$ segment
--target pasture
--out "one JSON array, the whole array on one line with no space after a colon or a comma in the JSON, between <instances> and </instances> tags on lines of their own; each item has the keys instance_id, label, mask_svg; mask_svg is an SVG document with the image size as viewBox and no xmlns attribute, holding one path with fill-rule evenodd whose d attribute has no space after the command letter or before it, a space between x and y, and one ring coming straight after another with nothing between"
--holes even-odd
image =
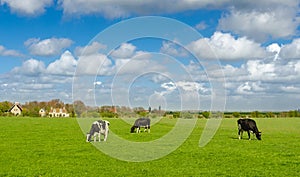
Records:
<instances>
[{"instance_id":1,"label":"pasture","mask_svg":"<svg viewBox=\"0 0 300 177\"><path fill-rule=\"evenodd\" d=\"M200 136L204 127L206 119L199 119L196 126L191 135L179 148L170 154L160 159L146 162L129 162L117 160L106 155L97 149L90 143L85 142L85 136L82 132L78 124L76 119L66 118L28 118L0 117L0 155L1 159L0 164L0 176L250 176L300 176L300 118L294 118L260 119L255 119L259 128L262 132L262 142L253 138L251 141L247 140L247 136L245 132L242 140L238 140L237 131L237 119L223 119L221 125L213 139L206 146L202 148L198 146ZM130 125L119 119L107 119L111 122L110 130L122 137L131 141L151 141L157 138L161 137L169 131L175 123L176 119L163 119L158 123L151 127L151 133L130 134Z\"/></svg>"}]
</instances>

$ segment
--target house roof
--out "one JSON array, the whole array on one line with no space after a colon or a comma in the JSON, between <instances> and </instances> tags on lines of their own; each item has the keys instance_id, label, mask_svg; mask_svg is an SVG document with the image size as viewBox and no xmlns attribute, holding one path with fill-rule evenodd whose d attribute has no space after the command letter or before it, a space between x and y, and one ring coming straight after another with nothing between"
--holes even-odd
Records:
<instances>
[{"instance_id":1,"label":"house roof","mask_svg":"<svg viewBox=\"0 0 300 177\"><path fill-rule=\"evenodd\" d=\"M15 103L8 111L10 112L16 105L22 112L22 108L20 104L18 103Z\"/></svg>"}]
</instances>

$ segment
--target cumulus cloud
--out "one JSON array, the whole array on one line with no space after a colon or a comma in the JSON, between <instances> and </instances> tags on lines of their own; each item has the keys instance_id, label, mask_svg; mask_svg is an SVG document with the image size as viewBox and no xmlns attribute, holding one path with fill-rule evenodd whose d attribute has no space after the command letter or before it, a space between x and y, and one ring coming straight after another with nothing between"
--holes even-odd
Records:
<instances>
[{"instance_id":1,"label":"cumulus cloud","mask_svg":"<svg viewBox=\"0 0 300 177\"><path fill-rule=\"evenodd\" d=\"M121 1L117 0L103 1L93 1L71 0L60 0L59 3L62 8L63 8L64 14L69 15L77 15L77 16L89 14L100 14L108 18L118 18L127 17L131 15L145 15L167 13L172 13L189 10L194 10L198 8L202 8L210 6L216 7L222 5L230 0L221 0L216 2L212 1L201 1L179 0L174 1L172 0L167 0L163 1L158 4L157 1L143 1L125 0Z\"/></svg>"},{"instance_id":2,"label":"cumulus cloud","mask_svg":"<svg viewBox=\"0 0 300 177\"><path fill-rule=\"evenodd\" d=\"M22 74L27 75L36 76L45 72L45 64L41 61L34 59L30 59L23 62L22 66L18 67L15 67L12 71L13 73L18 74Z\"/></svg>"},{"instance_id":3,"label":"cumulus cloud","mask_svg":"<svg viewBox=\"0 0 300 177\"><path fill-rule=\"evenodd\" d=\"M165 91L160 92L160 95L163 95L172 93L174 90L179 89L185 92L196 92L201 91L203 93L209 91L203 84L197 82L185 81L179 81L175 82L170 82L162 83L160 87L165 89Z\"/></svg>"},{"instance_id":4,"label":"cumulus cloud","mask_svg":"<svg viewBox=\"0 0 300 177\"><path fill-rule=\"evenodd\" d=\"M123 43L118 49L114 50L111 54L112 57L117 58L129 58L133 56L135 54L136 50L136 46L135 46L130 43Z\"/></svg>"},{"instance_id":5,"label":"cumulus cloud","mask_svg":"<svg viewBox=\"0 0 300 177\"><path fill-rule=\"evenodd\" d=\"M194 27L199 30L203 30L207 28L209 26L203 21L199 23Z\"/></svg>"},{"instance_id":6,"label":"cumulus cloud","mask_svg":"<svg viewBox=\"0 0 300 177\"><path fill-rule=\"evenodd\" d=\"M150 53L139 51L138 50L131 58L125 59L118 59L115 61L115 65L114 68L116 73L119 74L127 74L136 75L140 74L144 72L148 72L152 71L152 72L156 71L157 72L164 71L164 67L162 66L157 62L150 57L152 57Z\"/></svg>"},{"instance_id":7,"label":"cumulus cloud","mask_svg":"<svg viewBox=\"0 0 300 177\"><path fill-rule=\"evenodd\" d=\"M1 5L5 5L9 6L12 12L15 13L28 16L36 16L41 14L44 13L46 7L48 7L52 5L53 4L53 0L28 0L24 1L14 0L1 0Z\"/></svg>"},{"instance_id":8,"label":"cumulus cloud","mask_svg":"<svg viewBox=\"0 0 300 177\"><path fill-rule=\"evenodd\" d=\"M266 47L267 51L276 54L274 56L274 60L277 60L280 52L281 51L281 47L276 43L272 43L274 44L269 44L271 45L267 46L267 49Z\"/></svg>"},{"instance_id":9,"label":"cumulus cloud","mask_svg":"<svg viewBox=\"0 0 300 177\"><path fill-rule=\"evenodd\" d=\"M265 63L262 61L256 60L252 60L247 62L247 69L249 73L251 78L254 79L267 79L272 80L276 75L276 68L275 63Z\"/></svg>"},{"instance_id":10,"label":"cumulus cloud","mask_svg":"<svg viewBox=\"0 0 300 177\"><path fill-rule=\"evenodd\" d=\"M12 56L17 57L24 56L19 52L15 50L7 49L3 46L1 45L0 45L0 56Z\"/></svg>"},{"instance_id":11,"label":"cumulus cloud","mask_svg":"<svg viewBox=\"0 0 300 177\"><path fill-rule=\"evenodd\" d=\"M75 71L75 69L77 65L77 61L69 51L66 51L61 55L60 59L57 60L49 64L47 68L47 73L58 75L73 75Z\"/></svg>"},{"instance_id":12,"label":"cumulus cloud","mask_svg":"<svg viewBox=\"0 0 300 177\"><path fill-rule=\"evenodd\" d=\"M176 57L186 57L188 55L187 51L183 48L179 46L172 42L163 41L162 46L160 50L163 53Z\"/></svg>"},{"instance_id":13,"label":"cumulus cloud","mask_svg":"<svg viewBox=\"0 0 300 177\"><path fill-rule=\"evenodd\" d=\"M248 39L245 37L236 38L228 33L216 32L209 38L203 38L193 42L188 45L188 49L194 52L198 57L206 59L214 59L229 60L246 59L263 58L267 56L267 54L264 48L260 46L260 44Z\"/></svg>"},{"instance_id":14,"label":"cumulus cloud","mask_svg":"<svg viewBox=\"0 0 300 177\"><path fill-rule=\"evenodd\" d=\"M77 56L81 56L86 55L84 56L96 54L100 52L100 50L103 50L107 48L107 46L98 42L91 42L93 43L89 45L84 47L76 47L75 51L75 55Z\"/></svg>"},{"instance_id":15,"label":"cumulus cloud","mask_svg":"<svg viewBox=\"0 0 300 177\"><path fill-rule=\"evenodd\" d=\"M232 31L237 34L244 36L248 36L248 37L260 42L267 40L269 38L284 38L294 36L297 32L297 28L300 22L297 18L297 12L295 7L290 7L279 6L273 9L271 5L268 10L256 10L261 8L259 7L251 9L239 9L233 8L229 13L225 15L219 20L219 24L218 28L221 30Z\"/></svg>"},{"instance_id":16,"label":"cumulus cloud","mask_svg":"<svg viewBox=\"0 0 300 177\"><path fill-rule=\"evenodd\" d=\"M166 82L168 83L163 83L162 82L161 87L167 90L168 91L172 91L176 89L177 88L175 83L173 82Z\"/></svg>"},{"instance_id":17,"label":"cumulus cloud","mask_svg":"<svg viewBox=\"0 0 300 177\"><path fill-rule=\"evenodd\" d=\"M299 38L292 40L292 43L284 45L284 47L283 45L280 53L280 57L285 58L287 58L300 59L300 38Z\"/></svg>"},{"instance_id":18,"label":"cumulus cloud","mask_svg":"<svg viewBox=\"0 0 300 177\"><path fill-rule=\"evenodd\" d=\"M62 50L67 48L68 47L73 43L72 40L65 38L52 38L41 40L36 38L32 38L30 39L29 39L24 43L25 45L28 49L31 54L38 56L53 56L58 54L61 53Z\"/></svg>"},{"instance_id":19,"label":"cumulus cloud","mask_svg":"<svg viewBox=\"0 0 300 177\"><path fill-rule=\"evenodd\" d=\"M21 102L25 102L29 100L44 101L45 99L49 99L58 98L64 101L70 102L72 101L70 95L71 91L72 75L75 70L75 67L77 62L69 51L67 51L62 54L60 58L54 61L47 66L43 63L45 62L35 59L29 59L24 61L21 66L15 68L10 72L4 75L0 75L1 79L0 84L1 89L0 90L1 95L5 95L9 94L10 99L17 100Z\"/></svg>"},{"instance_id":20,"label":"cumulus cloud","mask_svg":"<svg viewBox=\"0 0 300 177\"><path fill-rule=\"evenodd\" d=\"M237 93L240 94L252 94L266 90L264 88L259 85L261 85L259 81L257 82L246 82L240 85L237 89Z\"/></svg>"},{"instance_id":21,"label":"cumulus cloud","mask_svg":"<svg viewBox=\"0 0 300 177\"><path fill-rule=\"evenodd\" d=\"M98 75L96 74L104 75L108 75L112 73L112 63L110 59L108 59L106 55L99 53L93 53L95 54L82 55L78 57L78 63L76 69L76 74L79 75Z\"/></svg>"}]
</instances>

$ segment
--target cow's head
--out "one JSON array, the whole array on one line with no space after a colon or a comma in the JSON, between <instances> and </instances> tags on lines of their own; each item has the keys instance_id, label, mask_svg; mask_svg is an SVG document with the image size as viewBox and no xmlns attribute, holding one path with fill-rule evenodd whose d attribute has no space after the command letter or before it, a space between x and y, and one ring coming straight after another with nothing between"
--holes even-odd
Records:
<instances>
[{"instance_id":1,"label":"cow's head","mask_svg":"<svg viewBox=\"0 0 300 177\"><path fill-rule=\"evenodd\" d=\"M109 127L110 123L110 122L106 120L105 119L105 122Z\"/></svg>"},{"instance_id":2,"label":"cow's head","mask_svg":"<svg viewBox=\"0 0 300 177\"><path fill-rule=\"evenodd\" d=\"M132 126L131 129L130 133L134 133L135 127L136 126Z\"/></svg>"},{"instance_id":3,"label":"cow's head","mask_svg":"<svg viewBox=\"0 0 300 177\"><path fill-rule=\"evenodd\" d=\"M87 133L86 138L86 142L90 142L91 136L89 133Z\"/></svg>"},{"instance_id":4,"label":"cow's head","mask_svg":"<svg viewBox=\"0 0 300 177\"><path fill-rule=\"evenodd\" d=\"M261 132L257 132L259 133L256 133L256 138L259 140L261 140Z\"/></svg>"}]
</instances>

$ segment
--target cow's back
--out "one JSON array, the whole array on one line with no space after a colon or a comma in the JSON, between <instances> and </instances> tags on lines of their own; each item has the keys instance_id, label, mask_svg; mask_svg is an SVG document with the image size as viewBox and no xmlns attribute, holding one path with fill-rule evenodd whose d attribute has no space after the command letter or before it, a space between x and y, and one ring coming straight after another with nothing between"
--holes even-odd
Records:
<instances>
[{"instance_id":1,"label":"cow's back","mask_svg":"<svg viewBox=\"0 0 300 177\"><path fill-rule=\"evenodd\" d=\"M254 120L250 119L239 119L237 122L240 129L242 129L246 131L250 130L254 132L257 132L258 130L256 124L256 122Z\"/></svg>"},{"instance_id":2,"label":"cow's back","mask_svg":"<svg viewBox=\"0 0 300 177\"><path fill-rule=\"evenodd\" d=\"M150 119L148 118L140 118L136 120L134 124L134 126L138 126L136 127L141 126L149 126L150 124Z\"/></svg>"}]
</instances>

